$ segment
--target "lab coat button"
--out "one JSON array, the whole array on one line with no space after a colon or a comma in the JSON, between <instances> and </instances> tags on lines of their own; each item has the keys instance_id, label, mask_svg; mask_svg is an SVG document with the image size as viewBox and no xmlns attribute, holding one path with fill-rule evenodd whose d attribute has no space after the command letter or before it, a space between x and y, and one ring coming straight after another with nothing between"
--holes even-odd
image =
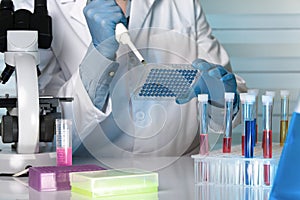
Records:
<instances>
[{"instance_id":1,"label":"lab coat button","mask_svg":"<svg viewBox=\"0 0 300 200\"><path fill-rule=\"evenodd\" d=\"M115 73L116 72L112 71L110 73L109 71L109 76L112 77L113 77Z\"/></svg>"}]
</instances>

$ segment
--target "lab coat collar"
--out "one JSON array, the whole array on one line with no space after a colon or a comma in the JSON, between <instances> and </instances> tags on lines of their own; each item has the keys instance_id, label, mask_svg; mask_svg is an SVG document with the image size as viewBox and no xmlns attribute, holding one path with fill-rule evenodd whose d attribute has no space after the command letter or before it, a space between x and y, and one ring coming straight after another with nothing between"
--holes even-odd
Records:
<instances>
[{"instance_id":1,"label":"lab coat collar","mask_svg":"<svg viewBox=\"0 0 300 200\"><path fill-rule=\"evenodd\" d=\"M86 5L87 0L78 0L76 1L75 1L74 5L70 12L70 16L76 20L83 25L86 25L86 21L83 13L83 10Z\"/></svg>"},{"instance_id":2,"label":"lab coat collar","mask_svg":"<svg viewBox=\"0 0 300 200\"><path fill-rule=\"evenodd\" d=\"M62 4L66 3L75 2L75 0L60 0L61 5ZM85 0L83 0L83 1L84 1Z\"/></svg>"}]
</instances>

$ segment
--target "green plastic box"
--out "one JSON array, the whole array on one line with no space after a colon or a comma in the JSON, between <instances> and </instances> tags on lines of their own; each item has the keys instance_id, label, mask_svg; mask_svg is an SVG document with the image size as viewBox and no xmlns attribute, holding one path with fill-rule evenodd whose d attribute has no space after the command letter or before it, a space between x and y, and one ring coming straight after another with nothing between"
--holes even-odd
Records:
<instances>
[{"instance_id":1,"label":"green plastic box","mask_svg":"<svg viewBox=\"0 0 300 200\"><path fill-rule=\"evenodd\" d=\"M111 170L96 171L82 172L78 172L70 173L70 177L71 191L95 198L96 197L106 197L118 195L128 195L146 193L157 193L159 184L158 179L158 173L146 171L138 169L113 169Z\"/></svg>"}]
</instances>

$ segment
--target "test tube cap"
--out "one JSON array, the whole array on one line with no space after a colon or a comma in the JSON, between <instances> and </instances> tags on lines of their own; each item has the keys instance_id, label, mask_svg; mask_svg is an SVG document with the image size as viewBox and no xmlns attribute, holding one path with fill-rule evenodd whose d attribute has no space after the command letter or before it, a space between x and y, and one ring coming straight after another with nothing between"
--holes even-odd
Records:
<instances>
[{"instance_id":1,"label":"test tube cap","mask_svg":"<svg viewBox=\"0 0 300 200\"><path fill-rule=\"evenodd\" d=\"M289 96L290 92L287 90L281 90L280 93L281 97L284 97Z\"/></svg>"},{"instance_id":2,"label":"test tube cap","mask_svg":"<svg viewBox=\"0 0 300 200\"><path fill-rule=\"evenodd\" d=\"M241 103L245 103L247 93L240 93L240 99Z\"/></svg>"},{"instance_id":3,"label":"test tube cap","mask_svg":"<svg viewBox=\"0 0 300 200\"><path fill-rule=\"evenodd\" d=\"M265 95L272 96L274 99L276 92L274 91L267 91L266 90Z\"/></svg>"},{"instance_id":4,"label":"test tube cap","mask_svg":"<svg viewBox=\"0 0 300 200\"><path fill-rule=\"evenodd\" d=\"M249 92L246 96L245 101L247 103L254 103L256 100L256 96L253 94L249 94Z\"/></svg>"},{"instance_id":5,"label":"test tube cap","mask_svg":"<svg viewBox=\"0 0 300 200\"><path fill-rule=\"evenodd\" d=\"M270 95L262 95L262 102L264 105L268 104L272 104L273 100L273 97Z\"/></svg>"},{"instance_id":6,"label":"test tube cap","mask_svg":"<svg viewBox=\"0 0 300 200\"><path fill-rule=\"evenodd\" d=\"M225 97L225 101L231 100L235 99L234 98L235 93L227 92L225 92L224 97Z\"/></svg>"},{"instance_id":7,"label":"test tube cap","mask_svg":"<svg viewBox=\"0 0 300 200\"><path fill-rule=\"evenodd\" d=\"M259 90L260 89L248 89L248 91L246 91L250 94L254 94L252 95L258 96Z\"/></svg>"},{"instance_id":8,"label":"test tube cap","mask_svg":"<svg viewBox=\"0 0 300 200\"><path fill-rule=\"evenodd\" d=\"M198 101L201 102L208 102L208 94L198 94Z\"/></svg>"}]
</instances>

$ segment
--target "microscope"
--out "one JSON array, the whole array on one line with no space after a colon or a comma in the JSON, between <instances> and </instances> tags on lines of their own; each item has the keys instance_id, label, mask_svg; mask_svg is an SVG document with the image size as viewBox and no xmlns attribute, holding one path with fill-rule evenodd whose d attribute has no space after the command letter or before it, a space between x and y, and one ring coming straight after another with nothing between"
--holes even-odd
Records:
<instances>
[{"instance_id":1,"label":"microscope","mask_svg":"<svg viewBox=\"0 0 300 200\"><path fill-rule=\"evenodd\" d=\"M38 67L40 59L38 49L42 48L46 49L50 47L52 40L52 27L51 18L48 14L46 0L35 0L33 14L29 10L21 9L14 11L14 6L12 0L2 0L0 4L0 52L4 53L5 67L0 77L0 82L4 85L15 71L16 81L16 97L11 97L8 95L0 97L0 108L6 108L6 115L2 115L1 122L0 162L0 174L12 174L21 171L30 166L47 166L56 164L56 155L54 145L55 120L61 118L61 113L59 108L61 102L71 102L73 98L39 97L38 86L38 77L41 73Z\"/></svg>"}]
</instances>

